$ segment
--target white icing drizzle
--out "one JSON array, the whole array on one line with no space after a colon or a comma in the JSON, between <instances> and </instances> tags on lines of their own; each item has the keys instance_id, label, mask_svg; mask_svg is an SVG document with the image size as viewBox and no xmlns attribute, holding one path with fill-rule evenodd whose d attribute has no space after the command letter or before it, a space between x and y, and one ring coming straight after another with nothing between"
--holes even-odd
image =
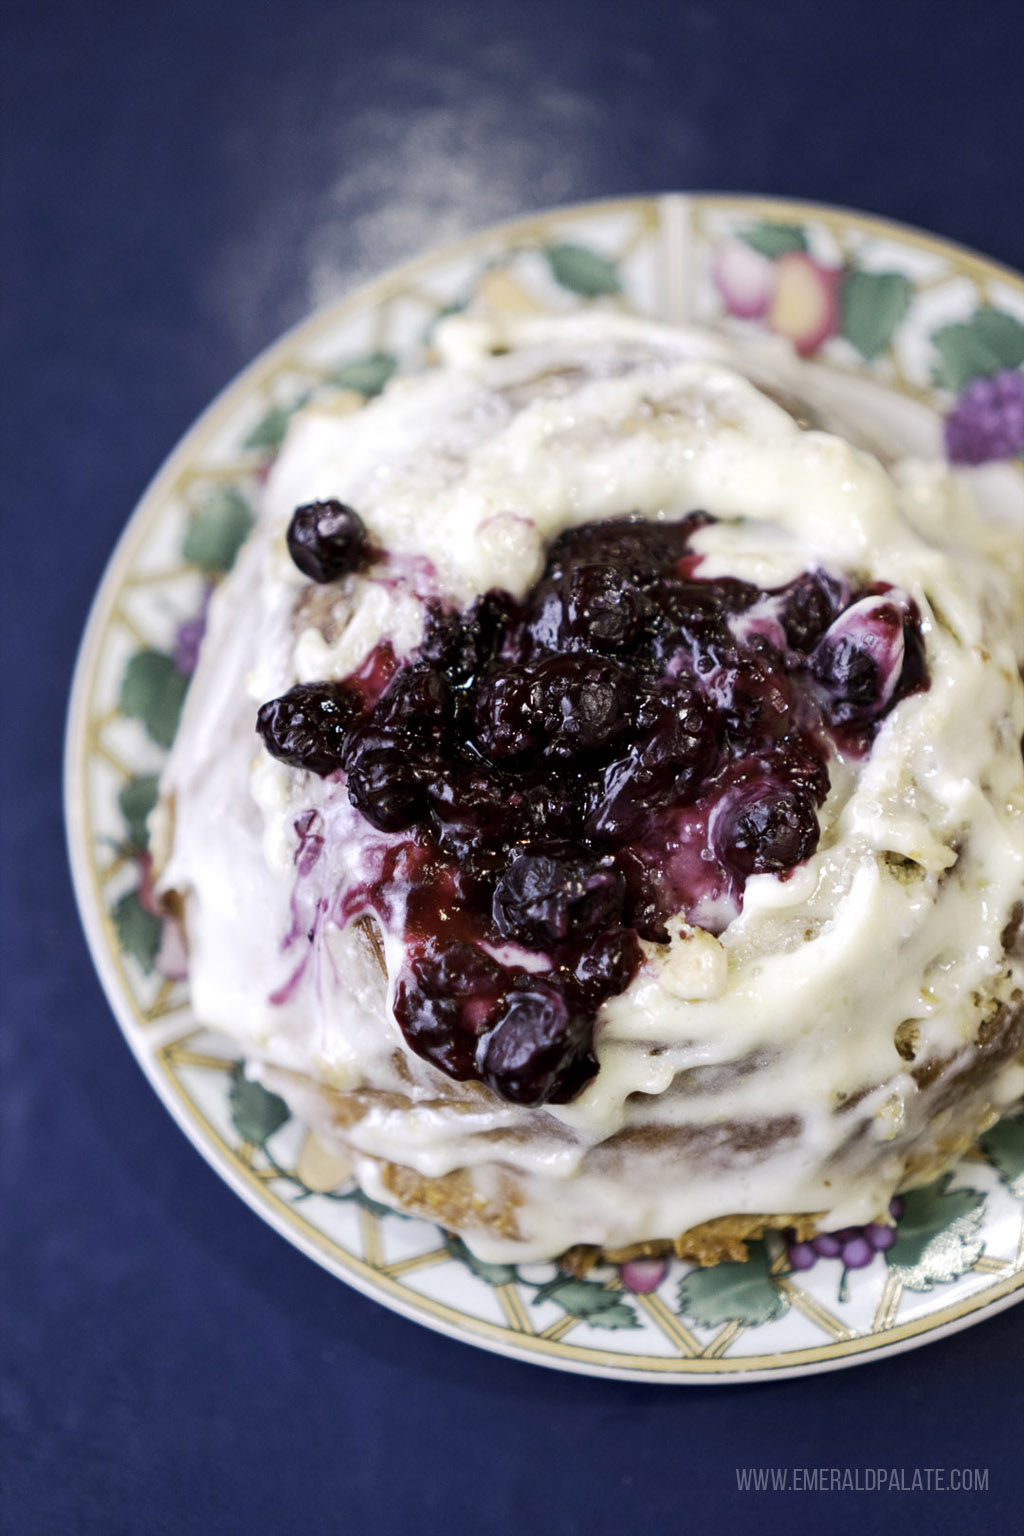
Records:
<instances>
[{"instance_id":1,"label":"white icing drizzle","mask_svg":"<svg viewBox=\"0 0 1024 1536\"><path fill-rule=\"evenodd\" d=\"M446 367L396 385L353 417L301 412L269 480L260 526L211 605L209 631L161 789L174 814L173 844L160 886L185 893L193 1003L200 1020L237 1038L254 1061L344 1090L370 1086L405 1096L373 1106L344 1135L368 1192L383 1200L382 1159L432 1177L471 1167L482 1190L502 1166L520 1177L519 1240L466 1231L484 1257L545 1257L579 1241L619 1247L734 1212L824 1211L832 1227L875 1218L902 1176L908 1155L959 1126L953 1110L928 1127L929 1104L893 1042L901 1023L917 1022L917 1061L952 1054L974 1037L982 1014L1024 981L1004 955L1000 935L1024 884L1024 700L1013 643L1021 623L1021 544L1014 532L980 521L962 484L939 467L909 462L888 473L874 457L831 434L804 430L735 370L721 342L640 322L602 315L491 328L448 322ZM520 595L538 576L545 542L566 525L624 512L671 519L699 507L724 520L697 534L703 572L776 586L815 564L858 581L883 580L903 588L921 609L932 687L898 704L863 763L836 760L817 853L786 880L760 875L747 882L743 911L716 940L683 928L665 952L652 945L629 991L606 1002L595 1034L601 1071L572 1104L528 1111L478 1095L444 1105L454 1086L409 1051L390 1012L386 984L360 930L293 907L295 816L314 806L326 817L333 876L343 885L385 835L368 832L339 787L273 763L254 737L255 705L302 681L350 672L383 635L405 656L420 642L423 597L440 592L461 605L494 584ZM347 619L336 632L294 620L302 581L286 555L283 531L296 504L333 495L357 507L377 543L399 558L396 581L346 578ZM336 1135L329 1100L286 1076L275 1079L328 1142ZM730 1126L769 1124L775 1140L750 1135L746 1151L722 1149ZM1005 1108L1022 1085L1012 1065L991 1086L991 1101ZM401 964L400 913L382 938L390 978ZM323 941L310 946L305 931L319 922ZM864 1093L848 1116L837 1107Z\"/></svg>"}]
</instances>

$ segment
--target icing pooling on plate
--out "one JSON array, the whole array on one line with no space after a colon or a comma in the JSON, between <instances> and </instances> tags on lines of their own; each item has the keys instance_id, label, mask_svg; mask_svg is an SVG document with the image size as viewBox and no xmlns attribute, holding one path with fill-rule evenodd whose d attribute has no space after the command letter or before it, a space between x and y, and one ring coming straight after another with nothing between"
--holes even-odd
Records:
<instances>
[{"instance_id":1,"label":"icing pooling on plate","mask_svg":"<svg viewBox=\"0 0 1024 1536\"><path fill-rule=\"evenodd\" d=\"M175 845L163 884L187 891L192 990L198 1017L239 1037L254 1058L352 1090L369 1083L423 1104L374 1104L348 1132L365 1185L386 1199L378 1157L436 1176L473 1165L479 1186L501 1182L497 1163L518 1171L517 1241L466 1233L481 1252L552 1253L577 1240L619 1246L733 1211L830 1211L829 1225L869 1219L882 1209L927 1116L927 1102L893 1043L899 1025L917 1021L920 1059L957 1050L978 1028L978 1003L1010 992L999 936L1021 882L1021 703L1009 641L1011 539L1004 538L1004 569L966 555L971 513L946 477L907 472L908 492L868 456L827 434L807 431L730 369L720 344L608 317L520 326L509 357L489 357L490 334L449 330L452 370L400 385L353 420L300 416L271 479L262 527L214 604L209 639L164 784L175 800ZM815 564L901 585L921 607L934 680L931 692L905 700L880 732L867 763L835 762L818 853L786 881L763 875L748 882L744 911L717 940L689 931L649 959L627 993L606 1003L596 1039L601 1072L572 1104L528 1111L479 1098L438 1106L452 1085L406 1051L361 930L330 930L287 997L295 960L280 945L293 926L294 818L324 791L260 755L251 731L256 704L301 680L350 672L383 635L404 655L419 643L423 599L441 594L461 603L495 583L521 593L537 575L545 542L562 527L625 509L670 519L699 506L724 519L698 535L706 569L770 584ZM296 624L301 580L284 553L284 528L297 502L334 494L357 506L375 539L397 556L395 586L353 582L351 617L319 612ZM330 807L329 839L346 878L357 878L367 839L343 797ZM293 1084L311 1120L329 1134L330 1106ZM866 1128L841 1169L828 1164L854 1124ZM392 979L401 959L397 920L383 942ZM722 1126L754 1126L725 1154ZM834 1110L865 1088L852 1122ZM677 1137L670 1156L658 1138Z\"/></svg>"}]
</instances>

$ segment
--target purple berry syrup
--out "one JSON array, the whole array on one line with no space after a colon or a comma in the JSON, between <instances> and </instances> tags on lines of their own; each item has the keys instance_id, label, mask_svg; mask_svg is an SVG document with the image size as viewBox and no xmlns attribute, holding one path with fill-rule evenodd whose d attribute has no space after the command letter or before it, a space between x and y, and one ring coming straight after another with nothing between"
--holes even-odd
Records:
<instances>
[{"instance_id":1,"label":"purple berry syrup","mask_svg":"<svg viewBox=\"0 0 1024 1536\"><path fill-rule=\"evenodd\" d=\"M412 658L399 664L386 641L348 679L300 686L261 708L257 727L270 753L293 766L338 779L369 838L361 878L313 907L308 942L327 909L337 922L370 912L391 926L400 909L406 957L393 994L396 1018L411 1048L453 1078L481 1080L511 1103L566 1103L594 1076L593 1026L602 1003L628 986L642 961L640 939L666 944L673 916L719 933L741 909L746 880L757 873L785 875L815 852L833 752L864 756L884 716L907 694L929 686L919 616L908 596L879 584L858 592L825 570L808 571L784 587L766 590L730 578L702 579L690 538L713 519L696 513L669 525L629 516L566 530L550 544L543 574L521 601L493 589L460 613L429 602L424 642ZM326 839L319 812L298 820L297 886L316 878ZM374 849L370 827L385 835Z\"/></svg>"}]
</instances>

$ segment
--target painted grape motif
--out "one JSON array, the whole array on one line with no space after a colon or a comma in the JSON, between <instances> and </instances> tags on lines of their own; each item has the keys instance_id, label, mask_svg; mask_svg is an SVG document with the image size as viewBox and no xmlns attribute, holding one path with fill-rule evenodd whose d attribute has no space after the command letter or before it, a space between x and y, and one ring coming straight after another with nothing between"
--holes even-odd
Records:
<instances>
[{"instance_id":1,"label":"painted grape motif","mask_svg":"<svg viewBox=\"0 0 1024 1536\"><path fill-rule=\"evenodd\" d=\"M830 1233L823 1233L804 1241L790 1237L786 1245L786 1253L792 1271L804 1272L814 1267L819 1259L840 1259L844 1271L864 1268L872 1262L876 1254L888 1251L896 1241L896 1225L872 1223L862 1226L849 1227ZM895 1224L903 1213L904 1201L896 1196L889 1204L889 1213Z\"/></svg>"}]
</instances>

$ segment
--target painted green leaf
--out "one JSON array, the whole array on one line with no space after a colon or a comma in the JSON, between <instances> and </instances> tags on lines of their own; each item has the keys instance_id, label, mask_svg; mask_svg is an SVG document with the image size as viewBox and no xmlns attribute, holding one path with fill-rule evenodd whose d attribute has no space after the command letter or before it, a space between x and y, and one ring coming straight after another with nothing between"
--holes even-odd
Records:
<instances>
[{"instance_id":1,"label":"painted green leaf","mask_svg":"<svg viewBox=\"0 0 1024 1536\"><path fill-rule=\"evenodd\" d=\"M290 420L296 408L275 407L264 416L246 438L244 445L249 448L262 449L275 452L282 446Z\"/></svg>"},{"instance_id":2,"label":"painted green leaf","mask_svg":"<svg viewBox=\"0 0 1024 1536\"><path fill-rule=\"evenodd\" d=\"M997 1171L1001 1180L1019 1197L1024 1196L1024 1116L1006 1117L981 1137L980 1146Z\"/></svg>"},{"instance_id":3,"label":"painted green leaf","mask_svg":"<svg viewBox=\"0 0 1024 1536\"><path fill-rule=\"evenodd\" d=\"M493 1286L499 1286L513 1282L518 1278L517 1271L514 1265L487 1263L477 1258L463 1241L453 1233L443 1233L444 1245L452 1258L462 1263L475 1275Z\"/></svg>"},{"instance_id":4,"label":"painted green leaf","mask_svg":"<svg viewBox=\"0 0 1024 1536\"><path fill-rule=\"evenodd\" d=\"M290 1111L282 1098L266 1089L263 1085L246 1077L242 1063L236 1063L232 1070L229 1097L232 1123L242 1139L260 1146L290 1118Z\"/></svg>"},{"instance_id":5,"label":"painted green leaf","mask_svg":"<svg viewBox=\"0 0 1024 1536\"><path fill-rule=\"evenodd\" d=\"M553 1301L570 1315L585 1321L592 1327L633 1328L640 1326L633 1309L623 1300L621 1293L607 1290L601 1284L560 1274L539 1288L533 1300L533 1306L547 1300Z\"/></svg>"},{"instance_id":6,"label":"painted green leaf","mask_svg":"<svg viewBox=\"0 0 1024 1536\"><path fill-rule=\"evenodd\" d=\"M584 247L569 242L548 247L545 252L552 274L561 286L584 297L594 297L620 293L621 284L614 264L606 258Z\"/></svg>"},{"instance_id":7,"label":"painted green leaf","mask_svg":"<svg viewBox=\"0 0 1024 1536\"><path fill-rule=\"evenodd\" d=\"M974 330L997 357L1001 368L1014 368L1024 365L1024 323L1008 313L992 308L981 308L975 314L972 321Z\"/></svg>"},{"instance_id":8,"label":"painted green leaf","mask_svg":"<svg viewBox=\"0 0 1024 1536\"><path fill-rule=\"evenodd\" d=\"M147 816L156 803L159 778L155 775L134 776L122 786L118 798L119 807L126 822L129 842L133 848L145 850L148 845Z\"/></svg>"},{"instance_id":9,"label":"painted green leaf","mask_svg":"<svg viewBox=\"0 0 1024 1536\"><path fill-rule=\"evenodd\" d=\"M988 376L1000 370L999 359L981 335L969 323L946 326L933 334L932 341L941 358L940 364L935 371L936 382L957 394L974 378Z\"/></svg>"},{"instance_id":10,"label":"painted green leaf","mask_svg":"<svg viewBox=\"0 0 1024 1536\"><path fill-rule=\"evenodd\" d=\"M913 284L907 276L899 272L876 273L850 269L843 279L840 297L842 334L853 344L865 359L872 360L888 346L896 328L909 309L913 295Z\"/></svg>"},{"instance_id":11,"label":"painted green leaf","mask_svg":"<svg viewBox=\"0 0 1024 1536\"><path fill-rule=\"evenodd\" d=\"M397 368L397 358L390 353L376 352L341 365L329 374L330 383L342 388L354 390L369 398L381 392Z\"/></svg>"},{"instance_id":12,"label":"painted green leaf","mask_svg":"<svg viewBox=\"0 0 1024 1536\"><path fill-rule=\"evenodd\" d=\"M898 1222L896 1242L885 1253L886 1262L908 1290L923 1291L956 1278L971 1267L982 1251L984 1244L977 1234L983 1215L985 1195L974 1188L948 1189L953 1173L947 1173L931 1185L903 1194L904 1210Z\"/></svg>"},{"instance_id":13,"label":"painted green leaf","mask_svg":"<svg viewBox=\"0 0 1024 1536\"><path fill-rule=\"evenodd\" d=\"M213 573L224 573L230 569L253 522L252 512L246 499L235 487L225 486L210 493L192 519L183 546L183 556L186 561Z\"/></svg>"},{"instance_id":14,"label":"painted green leaf","mask_svg":"<svg viewBox=\"0 0 1024 1536\"><path fill-rule=\"evenodd\" d=\"M903 1194L904 1210L898 1222L896 1242L886 1251L886 1260L890 1265L911 1267L918 1263L929 1243L955 1220L973 1211L984 1200L982 1193L970 1188L947 1190L953 1174L946 1174L933 1184Z\"/></svg>"},{"instance_id":15,"label":"painted green leaf","mask_svg":"<svg viewBox=\"0 0 1024 1536\"><path fill-rule=\"evenodd\" d=\"M642 1326L633 1308L620 1298L614 1304L586 1317L588 1326L615 1330L624 1329L634 1329Z\"/></svg>"},{"instance_id":16,"label":"painted green leaf","mask_svg":"<svg viewBox=\"0 0 1024 1536\"><path fill-rule=\"evenodd\" d=\"M728 1262L692 1271L681 1280L678 1290L678 1310L699 1326L713 1328L730 1321L737 1321L749 1326L757 1326L783 1316L790 1306L788 1298L771 1279L769 1254L763 1243L753 1242L748 1245L749 1259L745 1262Z\"/></svg>"},{"instance_id":17,"label":"painted green leaf","mask_svg":"<svg viewBox=\"0 0 1024 1536\"><path fill-rule=\"evenodd\" d=\"M931 339L942 360L936 371L936 381L958 394L973 378L990 376L1004 369L1024 365L1024 325L1014 317L1002 311L990 308L978 310L968 322L945 326L933 334Z\"/></svg>"},{"instance_id":18,"label":"painted green leaf","mask_svg":"<svg viewBox=\"0 0 1024 1536\"><path fill-rule=\"evenodd\" d=\"M146 649L134 654L129 660L121 683L120 706L126 716L141 721L151 739L161 747L168 748L174 739L189 679L178 671L169 655L153 649Z\"/></svg>"},{"instance_id":19,"label":"painted green leaf","mask_svg":"<svg viewBox=\"0 0 1024 1536\"><path fill-rule=\"evenodd\" d=\"M137 891L126 893L119 899L112 912L120 948L126 954L132 956L146 973L151 972L161 943L162 929L161 920L142 906Z\"/></svg>"},{"instance_id":20,"label":"painted green leaf","mask_svg":"<svg viewBox=\"0 0 1024 1536\"><path fill-rule=\"evenodd\" d=\"M773 261L785 253L796 251L803 252L808 250L807 238L801 226L763 221L739 232L739 238L757 252Z\"/></svg>"}]
</instances>

